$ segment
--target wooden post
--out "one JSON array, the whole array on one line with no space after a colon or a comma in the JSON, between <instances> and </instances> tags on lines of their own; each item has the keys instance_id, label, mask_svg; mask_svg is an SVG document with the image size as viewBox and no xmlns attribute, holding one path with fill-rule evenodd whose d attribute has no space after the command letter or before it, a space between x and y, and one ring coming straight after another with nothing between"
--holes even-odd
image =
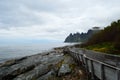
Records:
<instances>
[{"instance_id":1,"label":"wooden post","mask_svg":"<svg viewBox=\"0 0 120 80\"><path fill-rule=\"evenodd\" d=\"M89 75L90 77L89 72L88 61L86 60L88 60L85 56L85 66L87 74L87 80L89 80Z\"/></svg>"},{"instance_id":2,"label":"wooden post","mask_svg":"<svg viewBox=\"0 0 120 80\"><path fill-rule=\"evenodd\" d=\"M78 56L80 55L76 54L77 58L77 62L79 63L79 57Z\"/></svg>"},{"instance_id":3,"label":"wooden post","mask_svg":"<svg viewBox=\"0 0 120 80\"><path fill-rule=\"evenodd\" d=\"M101 64L101 80L105 80L105 77L104 66L105 65Z\"/></svg>"},{"instance_id":4,"label":"wooden post","mask_svg":"<svg viewBox=\"0 0 120 80\"><path fill-rule=\"evenodd\" d=\"M76 53L74 53L75 60L77 63L77 57Z\"/></svg>"},{"instance_id":5,"label":"wooden post","mask_svg":"<svg viewBox=\"0 0 120 80\"><path fill-rule=\"evenodd\" d=\"M82 62L82 66L84 66L84 64L83 55L81 55Z\"/></svg>"},{"instance_id":6,"label":"wooden post","mask_svg":"<svg viewBox=\"0 0 120 80\"><path fill-rule=\"evenodd\" d=\"M79 64L79 59L77 58L79 58L77 53L76 55L76 59L78 66Z\"/></svg>"},{"instance_id":7,"label":"wooden post","mask_svg":"<svg viewBox=\"0 0 120 80\"><path fill-rule=\"evenodd\" d=\"M81 63L80 59L79 54L78 55L78 63L79 67L81 64L80 61Z\"/></svg>"},{"instance_id":8,"label":"wooden post","mask_svg":"<svg viewBox=\"0 0 120 80\"><path fill-rule=\"evenodd\" d=\"M75 61L76 60L75 57L75 53L73 53L73 57Z\"/></svg>"},{"instance_id":9,"label":"wooden post","mask_svg":"<svg viewBox=\"0 0 120 80\"><path fill-rule=\"evenodd\" d=\"M95 78L94 75L95 77L94 73L94 69L93 62L94 61L90 60L91 64L91 79L94 80L95 80Z\"/></svg>"},{"instance_id":10,"label":"wooden post","mask_svg":"<svg viewBox=\"0 0 120 80\"><path fill-rule=\"evenodd\" d=\"M81 63L82 61L81 55L80 54L79 56Z\"/></svg>"},{"instance_id":11,"label":"wooden post","mask_svg":"<svg viewBox=\"0 0 120 80\"><path fill-rule=\"evenodd\" d=\"M117 70L117 80L120 80L120 70Z\"/></svg>"},{"instance_id":12,"label":"wooden post","mask_svg":"<svg viewBox=\"0 0 120 80\"><path fill-rule=\"evenodd\" d=\"M88 65L88 61L87 60L89 59L85 58L85 67L87 72L89 72Z\"/></svg>"}]
</instances>

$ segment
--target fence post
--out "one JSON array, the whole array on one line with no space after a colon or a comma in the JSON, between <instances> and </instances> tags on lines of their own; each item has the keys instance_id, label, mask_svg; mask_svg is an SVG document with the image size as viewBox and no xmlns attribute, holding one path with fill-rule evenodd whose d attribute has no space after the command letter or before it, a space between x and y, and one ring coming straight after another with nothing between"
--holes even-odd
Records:
<instances>
[{"instance_id":1,"label":"fence post","mask_svg":"<svg viewBox=\"0 0 120 80\"><path fill-rule=\"evenodd\" d=\"M79 58L77 53L76 55L76 59L78 66L79 64Z\"/></svg>"},{"instance_id":2,"label":"fence post","mask_svg":"<svg viewBox=\"0 0 120 80\"><path fill-rule=\"evenodd\" d=\"M72 55L74 59L75 60L76 60L75 57L75 53L72 53Z\"/></svg>"},{"instance_id":3,"label":"fence post","mask_svg":"<svg viewBox=\"0 0 120 80\"><path fill-rule=\"evenodd\" d=\"M93 62L94 61L90 60L91 64L91 79L94 80L95 80L94 73L94 69Z\"/></svg>"},{"instance_id":4,"label":"fence post","mask_svg":"<svg viewBox=\"0 0 120 80\"><path fill-rule=\"evenodd\" d=\"M78 62L77 58L77 54L75 52L75 56L76 62Z\"/></svg>"},{"instance_id":5,"label":"fence post","mask_svg":"<svg viewBox=\"0 0 120 80\"><path fill-rule=\"evenodd\" d=\"M87 80L89 80L89 76L90 76L89 72L88 61L86 60L89 60L85 57L84 56L85 60L85 68L87 73L88 71L87 76Z\"/></svg>"},{"instance_id":6,"label":"fence post","mask_svg":"<svg viewBox=\"0 0 120 80\"><path fill-rule=\"evenodd\" d=\"M82 66L84 66L83 54L82 56L81 54Z\"/></svg>"},{"instance_id":7,"label":"fence post","mask_svg":"<svg viewBox=\"0 0 120 80\"><path fill-rule=\"evenodd\" d=\"M104 79L105 77L104 66L105 65L101 64L101 80L106 80Z\"/></svg>"},{"instance_id":8,"label":"fence post","mask_svg":"<svg viewBox=\"0 0 120 80\"><path fill-rule=\"evenodd\" d=\"M120 80L120 70L117 70L117 80Z\"/></svg>"},{"instance_id":9,"label":"fence post","mask_svg":"<svg viewBox=\"0 0 120 80\"><path fill-rule=\"evenodd\" d=\"M78 63L79 67L81 64L80 61L81 63L80 59L79 55L80 57L80 53L78 56Z\"/></svg>"},{"instance_id":10,"label":"fence post","mask_svg":"<svg viewBox=\"0 0 120 80\"><path fill-rule=\"evenodd\" d=\"M88 71L88 64L87 60L89 59L85 58L85 65L87 73Z\"/></svg>"}]
</instances>

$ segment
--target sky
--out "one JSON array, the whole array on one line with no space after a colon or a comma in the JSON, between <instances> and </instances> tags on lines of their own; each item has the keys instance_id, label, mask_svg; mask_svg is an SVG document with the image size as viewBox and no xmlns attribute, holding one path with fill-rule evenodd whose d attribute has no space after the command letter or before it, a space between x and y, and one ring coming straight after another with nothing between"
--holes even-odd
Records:
<instances>
[{"instance_id":1,"label":"sky","mask_svg":"<svg viewBox=\"0 0 120 80\"><path fill-rule=\"evenodd\" d=\"M120 0L0 0L0 43L19 42L33 42L41 42L58 41L63 42L66 37L71 33L80 32L85 32L95 26L101 27L102 28L108 25L113 21L120 19Z\"/></svg>"}]
</instances>

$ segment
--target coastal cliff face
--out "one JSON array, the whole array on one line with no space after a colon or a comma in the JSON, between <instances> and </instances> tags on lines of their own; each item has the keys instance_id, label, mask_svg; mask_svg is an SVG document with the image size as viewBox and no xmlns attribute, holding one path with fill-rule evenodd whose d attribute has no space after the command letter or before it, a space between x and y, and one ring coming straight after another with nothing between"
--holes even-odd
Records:
<instances>
[{"instance_id":1,"label":"coastal cliff face","mask_svg":"<svg viewBox=\"0 0 120 80\"><path fill-rule=\"evenodd\" d=\"M10 60L4 63L0 64L0 80L86 80L85 71L79 67L77 65L74 61L72 57L65 53L63 49L65 48L55 48L54 50L47 52L42 53L35 55L25 57L18 59Z\"/></svg>"}]
</instances>

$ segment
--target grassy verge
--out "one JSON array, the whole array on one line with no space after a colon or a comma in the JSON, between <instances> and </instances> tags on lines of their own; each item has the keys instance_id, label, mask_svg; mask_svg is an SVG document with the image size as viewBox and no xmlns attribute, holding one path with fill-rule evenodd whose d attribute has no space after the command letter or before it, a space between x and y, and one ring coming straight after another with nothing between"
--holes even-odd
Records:
<instances>
[{"instance_id":1,"label":"grassy verge","mask_svg":"<svg viewBox=\"0 0 120 80\"><path fill-rule=\"evenodd\" d=\"M92 50L105 53L117 55L120 55L120 50L118 50L115 48L114 47L113 43L102 43L100 44L96 44L88 46L83 47L89 50Z\"/></svg>"}]
</instances>

